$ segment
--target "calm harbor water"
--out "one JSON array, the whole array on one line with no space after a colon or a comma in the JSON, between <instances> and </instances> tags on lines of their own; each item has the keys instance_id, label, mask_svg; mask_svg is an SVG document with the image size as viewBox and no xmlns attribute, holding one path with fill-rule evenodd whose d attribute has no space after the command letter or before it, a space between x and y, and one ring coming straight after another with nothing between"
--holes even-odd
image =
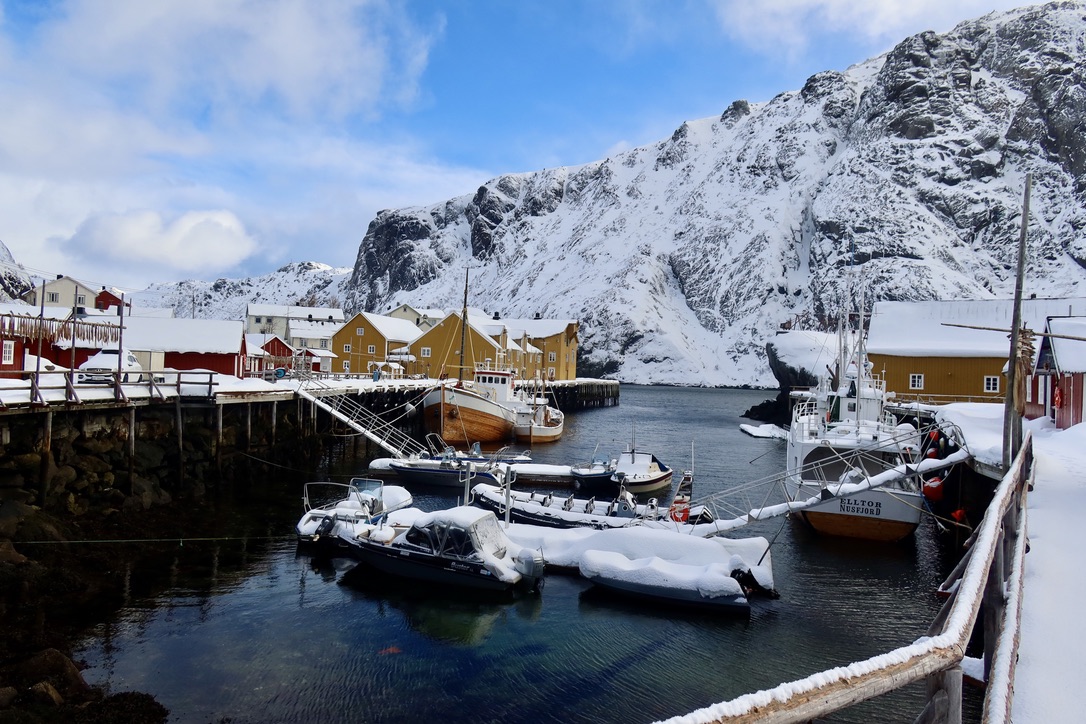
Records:
<instances>
[{"instance_id":1,"label":"calm harbor water","mask_svg":"<svg viewBox=\"0 0 1086 724\"><path fill-rule=\"evenodd\" d=\"M299 551L290 534L300 514L301 479L292 473L262 484L259 524L245 528L245 539L184 545L164 571L134 571L125 609L89 633L75 654L87 664L86 679L113 692L132 690L152 693L178 722L410 722L433 718L453 722L649 722L881 653L922 637L940 606L933 592L952 562L927 524L906 544L878 545L816 538L795 521L768 521L732 537L757 534L773 540L773 567L779 600L755 600L750 618L729 618L641 606L602 595L581 579L550 574L542 594L507 604L452 597L440 591L408 591L345 560L317 560ZM779 472L784 464L784 441L750 438L738 429L743 411L771 396L768 392L623 386L620 405L571 414L563 441L533 451L536 462L565 464L589 458L598 443L600 452L619 452L632 438L678 470L694 465L694 498ZM832 722L912 721L922 706L922 684L835 716ZM455 504L456 491L418 490L415 503L426 510ZM334 469L308 479L327 479L327 474L365 474L359 462L354 470Z\"/></svg>"}]
</instances>

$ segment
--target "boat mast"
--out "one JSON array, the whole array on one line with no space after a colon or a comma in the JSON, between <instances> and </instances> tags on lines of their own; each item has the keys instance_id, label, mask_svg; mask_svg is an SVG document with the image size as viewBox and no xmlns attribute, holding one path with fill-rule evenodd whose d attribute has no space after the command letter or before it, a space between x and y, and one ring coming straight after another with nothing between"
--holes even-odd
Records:
<instances>
[{"instance_id":1,"label":"boat mast","mask_svg":"<svg viewBox=\"0 0 1086 724\"><path fill-rule=\"evenodd\" d=\"M465 269L465 282L463 298L461 325L461 341L459 367L459 387L463 386L464 355L466 343L467 319L468 280L470 266Z\"/></svg>"}]
</instances>

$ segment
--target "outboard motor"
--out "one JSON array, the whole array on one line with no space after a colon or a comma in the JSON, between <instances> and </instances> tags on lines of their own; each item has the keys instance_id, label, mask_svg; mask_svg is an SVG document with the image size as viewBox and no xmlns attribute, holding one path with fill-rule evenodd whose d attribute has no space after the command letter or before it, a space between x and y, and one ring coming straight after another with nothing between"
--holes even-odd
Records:
<instances>
[{"instance_id":1,"label":"outboard motor","mask_svg":"<svg viewBox=\"0 0 1086 724\"><path fill-rule=\"evenodd\" d=\"M514 567L524 578L530 592L541 589L545 566L545 561L541 552L537 550L526 548L522 548L514 558Z\"/></svg>"},{"instance_id":2,"label":"outboard motor","mask_svg":"<svg viewBox=\"0 0 1086 724\"><path fill-rule=\"evenodd\" d=\"M332 515L324 518L318 526L312 537L313 542L317 540L323 536L330 535L337 521L337 515Z\"/></svg>"}]
</instances>

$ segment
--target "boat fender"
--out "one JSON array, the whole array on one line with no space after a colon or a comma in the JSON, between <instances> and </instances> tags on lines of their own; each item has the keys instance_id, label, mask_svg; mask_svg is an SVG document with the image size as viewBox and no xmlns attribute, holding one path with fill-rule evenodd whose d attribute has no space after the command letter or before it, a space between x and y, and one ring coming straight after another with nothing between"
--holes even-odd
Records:
<instances>
[{"instance_id":1,"label":"boat fender","mask_svg":"<svg viewBox=\"0 0 1086 724\"><path fill-rule=\"evenodd\" d=\"M943 498L943 480L936 476L924 482L923 487L923 496L930 502L935 503L940 502Z\"/></svg>"}]
</instances>

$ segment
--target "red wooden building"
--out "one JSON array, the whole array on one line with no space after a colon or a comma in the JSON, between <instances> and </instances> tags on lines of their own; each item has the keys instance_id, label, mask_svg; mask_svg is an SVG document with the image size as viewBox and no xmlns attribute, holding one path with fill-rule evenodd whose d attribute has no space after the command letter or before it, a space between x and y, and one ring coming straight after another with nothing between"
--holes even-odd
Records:
<instances>
[{"instance_id":1,"label":"red wooden building","mask_svg":"<svg viewBox=\"0 0 1086 724\"><path fill-rule=\"evenodd\" d=\"M1086 420L1086 395L1086 317L1049 317L1045 329L1046 335L1039 339L1037 361L1034 372L1027 381L1026 418L1031 419L1047 416L1053 419L1058 428L1065 429Z\"/></svg>"}]
</instances>

